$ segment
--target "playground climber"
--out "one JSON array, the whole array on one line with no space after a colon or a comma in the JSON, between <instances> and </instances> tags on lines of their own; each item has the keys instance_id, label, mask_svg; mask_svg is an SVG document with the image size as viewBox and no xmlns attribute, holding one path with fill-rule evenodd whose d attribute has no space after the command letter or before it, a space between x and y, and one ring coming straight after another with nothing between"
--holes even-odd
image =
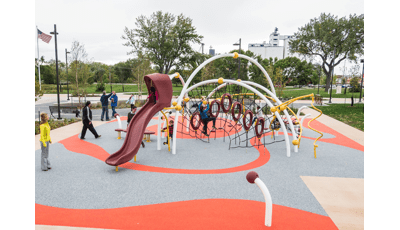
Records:
<instances>
[{"instance_id":1,"label":"playground climber","mask_svg":"<svg viewBox=\"0 0 400 230\"><path fill-rule=\"evenodd\" d=\"M216 118L214 117L209 117L207 113L209 109L209 104L205 105L202 103L199 104L200 116L203 123L203 129L202 133L207 136L210 136L207 133L207 126L209 121L213 121L213 125L212 128L215 129L216 129L215 125L216 121Z\"/></svg>"},{"instance_id":2,"label":"playground climber","mask_svg":"<svg viewBox=\"0 0 400 230\"><path fill-rule=\"evenodd\" d=\"M169 133L169 137L172 138L173 134L174 125L174 121L172 120L170 120L169 123L169 128L168 126ZM168 144L169 142L168 143L169 138L167 138L167 142L163 142L164 145ZM167 127L163 128L163 131L166 131L167 129Z\"/></svg>"}]
</instances>

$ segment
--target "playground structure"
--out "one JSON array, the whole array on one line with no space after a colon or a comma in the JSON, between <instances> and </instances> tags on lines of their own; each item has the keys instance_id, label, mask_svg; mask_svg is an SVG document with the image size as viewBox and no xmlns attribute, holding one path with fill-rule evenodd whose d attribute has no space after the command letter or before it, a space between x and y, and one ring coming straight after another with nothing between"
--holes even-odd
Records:
<instances>
[{"instance_id":1,"label":"playground structure","mask_svg":"<svg viewBox=\"0 0 400 230\"><path fill-rule=\"evenodd\" d=\"M254 128L255 134L259 140L265 130L264 127L266 123L270 132L278 134L277 130L282 129L285 140L287 157L290 157L291 151L288 130L292 133L292 143L294 146L294 151L297 152L300 145L302 130L302 126L298 117L288 106L295 101L307 97L312 97L312 106L316 109L313 104L314 100L314 95L312 94L292 99L286 102L282 103L276 95L273 84L268 74L262 66L255 60L247 56L236 53L223 54L215 56L207 60L203 63L192 73L183 86L181 93L177 100L172 103L179 106L184 100L186 104L186 108L182 115L182 126L184 119L190 122L194 132L199 128L199 115L189 109L192 105L197 104L202 100L209 101L214 95L214 99L210 104L211 116L219 118L220 107L223 113L220 119L225 119L225 125L229 116L236 123L235 126L242 125L245 129L247 135L251 128L253 115L252 109L255 105L256 97L259 99L259 103L265 103L265 106L260 106L262 111L264 107L270 108L271 115L267 111L265 119L257 119ZM255 64L263 73L267 79L271 90L268 89L261 85L254 82L248 81L224 79L220 78L201 82L188 87L196 74L206 65L214 60L225 57L244 58ZM199 87L206 88L214 84L214 88L207 97L200 95L188 95L195 90L198 92ZM178 125L174 126L172 145L172 153L176 155L176 148L178 140L176 137L178 130ZM244 101L245 96L253 95L253 102L246 107ZM314 141L314 156L316 157L317 140L323 136L318 130L321 136ZM178 120L180 109L175 111L175 124L178 124ZM227 92L227 87L238 89L236 92ZM317 131L309 126L311 122L320 116L318 116L310 121L308 125L312 130ZM229 100L226 108L225 104L225 98ZM233 97L237 96L236 102L233 102ZM215 115L214 116L212 110L216 107ZM261 125L261 132L256 126ZM225 87L224 94L221 93ZM291 117L287 111L291 112ZM248 137L246 137L246 145L247 143ZM204 92L201 88L200 92ZM239 121L243 121L241 125ZM243 96L240 101L240 96ZM323 113L317 109L321 114Z\"/></svg>"},{"instance_id":2,"label":"playground structure","mask_svg":"<svg viewBox=\"0 0 400 230\"><path fill-rule=\"evenodd\" d=\"M253 138L257 138L257 146L265 145L277 142L274 138L279 135L279 130L283 132L284 140L286 148L286 156L290 157L292 143L294 152L298 152L302 134L302 123L299 118L300 110L295 114L289 105L298 100L308 97L312 98L311 104L314 108L314 95L311 94L295 98L282 103L277 96L272 82L264 68L252 58L235 52L215 56L207 60L198 67L185 82L178 72L172 75L160 74L153 74L143 77L150 95L150 87L155 87L159 95L159 99L156 104L151 97L134 117L126 130L127 134L121 149L107 158L106 163L116 167L131 160L137 153L148 123L154 115L158 113L157 140L157 150L161 150L161 131L162 127L166 128L168 141L168 150L175 154L178 142L177 135L178 131L182 139L186 134L202 141L209 142L210 136L204 136L196 131L203 125L198 110L199 103L210 104L209 117L216 117L218 129L211 129L204 127L217 138L217 133L225 138L230 138L229 148L244 147L249 147L248 141ZM213 60L224 57L245 58L260 68L269 83L270 89L251 81L235 80L219 78L200 82L189 87L191 82L198 71ZM183 88L177 100L171 103L172 95L172 86L171 79L178 78L182 81ZM170 137L168 123L170 116L175 111L172 141ZM314 142L314 156L316 159L316 142L323 134L310 127L311 122L321 116L322 112L317 109L321 114L310 121L308 125L311 129L321 134ZM264 115L253 120L255 109L258 105L261 109L256 112L263 111ZM265 136L271 134L272 142L267 143ZM235 147L231 147L232 143L240 143ZM289 131L292 137L292 142L289 138ZM246 146L242 146L241 142L246 142ZM166 122L162 125L162 118ZM116 117L120 123L119 116Z\"/></svg>"}]
</instances>

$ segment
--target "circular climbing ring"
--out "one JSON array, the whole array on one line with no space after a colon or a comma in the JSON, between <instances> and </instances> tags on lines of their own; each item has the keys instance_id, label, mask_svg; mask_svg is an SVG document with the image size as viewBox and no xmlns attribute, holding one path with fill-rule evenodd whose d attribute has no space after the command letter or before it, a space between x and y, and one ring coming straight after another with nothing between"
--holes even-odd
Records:
<instances>
[{"instance_id":1,"label":"circular climbing ring","mask_svg":"<svg viewBox=\"0 0 400 230\"><path fill-rule=\"evenodd\" d=\"M214 100L210 103L210 107L209 111L210 111L209 113L211 117L218 117L218 116L220 112L221 105L220 101L216 100ZM212 109L214 104L217 104L218 108L216 114L215 116L212 112Z\"/></svg>"},{"instance_id":2,"label":"circular climbing ring","mask_svg":"<svg viewBox=\"0 0 400 230\"><path fill-rule=\"evenodd\" d=\"M233 120L236 122L239 120L242 113L242 104L239 102L234 102L232 106L232 107L231 111ZM235 115L235 108L238 107L239 112L238 113L236 117Z\"/></svg>"},{"instance_id":3,"label":"circular climbing ring","mask_svg":"<svg viewBox=\"0 0 400 230\"><path fill-rule=\"evenodd\" d=\"M198 130L200 126L201 122L201 120L200 113L198 112L196 112L192 114L190 121L191 126L194 130ZM194 124L194 120L196 116L197 117L198 115L197 124L197 125Z\"/></svg>"},{"instance_id":4,"label":"circular climbing ring","mask_svg":"<svg viewBox=\"0 0 400 230\"><path fill-rule=\"evenodd\" d=\"M222 95L221 99L221 103L222 109L224 113L228 113L232 105L232 98L230 94L226 93ZM227 97L229 102L228 106L229 107L225 108L224 103L225 97Z\"/></svg>"},{"instance_id":5,"label":"circular climbing ring","mask_svg":"<svg viewBox=\"0 0 400 230\"><path fill-rule=\"evenodd\" d=\"M261 138L262 133L263 135L265 122L264 118L260 117L261 118L257 118L257 121L255 125L255 132L257 137L260 138ZM258 127L260 123L261 125L261 132L259 132Z\"/></svg>"},{"instance_id":6,"label":"circular climbing ring","mask_svg":"<svg viewBox=\"0 0 400 230\"><path fill-rule=\"evenodd\" d=\"M250 128L252 124L253 118L253 114L251 110L246 110L243 116L243 125L246 131L248 131ZM247 125L246 118L249 113L250 117L250 120L248 124Z\"/></svg>"}]
</instances>

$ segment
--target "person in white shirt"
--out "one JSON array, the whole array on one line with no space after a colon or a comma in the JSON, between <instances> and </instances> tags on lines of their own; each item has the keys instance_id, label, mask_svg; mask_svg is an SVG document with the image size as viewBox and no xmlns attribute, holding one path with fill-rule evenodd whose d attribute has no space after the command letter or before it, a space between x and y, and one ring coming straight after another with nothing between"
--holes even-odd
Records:
<instances>
[{"instance_id":1,"label":"person in white shirt","mask_svg":"<svg viewBox=\"0 0 400 230\"><path fill-rule=\"evenodd\" d=\"M130 103L131 107L132 110L135 106L135 101L134 96L132 93L130 97L126 102L127 103L125 104Z\"/></svg>"}]
</instances>

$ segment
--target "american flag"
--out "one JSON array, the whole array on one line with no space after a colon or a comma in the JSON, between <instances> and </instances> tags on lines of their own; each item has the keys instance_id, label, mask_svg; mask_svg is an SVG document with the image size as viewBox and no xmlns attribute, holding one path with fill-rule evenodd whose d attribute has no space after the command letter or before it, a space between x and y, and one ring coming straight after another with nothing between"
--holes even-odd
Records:
<instances>
[{"instance_id":1,"label":"american flag","mask_svg":"<svg viewBox=\"0 0 400 230\"><path fill-rule=\"evenodd\" d=\"M43 41L47 43L49 43L52 37L52 36L46 34L42 32L38 29L38 38L39 38Z\"/></svg>"}]
</instances>

